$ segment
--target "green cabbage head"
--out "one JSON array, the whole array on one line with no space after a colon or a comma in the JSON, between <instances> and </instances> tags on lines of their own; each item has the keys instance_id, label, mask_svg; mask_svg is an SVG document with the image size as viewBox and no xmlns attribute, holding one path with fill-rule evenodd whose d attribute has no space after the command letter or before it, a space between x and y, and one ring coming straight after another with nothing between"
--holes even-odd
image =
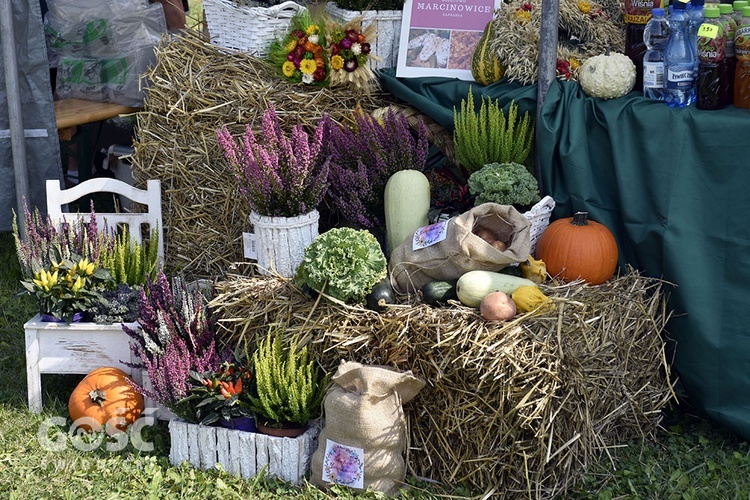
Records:
<instances>
[{"instance_id":1,"label":"green cabbage head","mask_svg":"<svg viewBox=\"0 0 750 500\"><path fill-rule=\"evenodd\" d=\"M476 195L475 205L491 202L503 205L530 205L540 200L537 181L524 165L512 162L510 163L494 163L488 164L470 176L468 182L470 193Z\"/></svg>"},{"instance_id":2,"label":"green cabbage head","mask_svg":"<svg viewBox=\"0 0 750 500\"><path fill-rule=\"evenodd\" d=\"M318 236L305 250L304 259L296 271L295 282L300 286L305 284L316 291L321 291L345 302L353 302L364 303L366 295L372 290L373 286L383 279L387 273L387 261L376 238L368 231L349 228L334 228Z\"/></svg>"}]
</instances>

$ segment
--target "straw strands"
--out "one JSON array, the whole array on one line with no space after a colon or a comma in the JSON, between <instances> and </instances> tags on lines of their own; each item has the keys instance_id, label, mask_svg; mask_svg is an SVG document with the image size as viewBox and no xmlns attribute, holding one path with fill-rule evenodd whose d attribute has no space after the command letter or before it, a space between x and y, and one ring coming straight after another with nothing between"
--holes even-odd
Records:
<instances>
[{"instance_id":1,"label":"straw strands","mask_svg":"<svg viewBox=\"0 0 750 500\"><path fill-rule=\"evenodd\" d=\"M136 138L134 142L133 171L138 183L144 185L147 179L160 179L162 183L163 222L165 231L165 258L168 269L178 270L193 278L224 277L243 256L242 232L250 230L249 209L240 194L234 173L224 162L216 137L216 129L226 124L235 135L244 133L244 124L249 123L258 132L263 111L273 103L285 131L299 123L313 127L324 113L340 124L352 121L353 110L360 109L369 112L388 103L381 93L354 93L348 89L311 88L282 81L270 65L245 53L233 52L210 44L196 31L188 30L183 34L161 44L157 49L157 62L150 74L143 111L137 114Z\"/></svg>"},{"instance_id":2,"label":"straw strands","mask_svg":"<svg viewBox=\"0 0 750 500\"><path fill-rule=\"evenodd\" d=\"M631 269L627 274L593 288L580 283L544 285L542 290L554 300L555 310L521 315L509 322L484 322L475 311L457 304L436 309L407 298L380 314L367 309L320 299L310 300L288 280L272 277L255 278L233 277L217 285L220 293L213 302L229 345L243 344L250 350L270 329L281 328L311 347L327 371L334 371L342 359L411 370L428 384L406 410L409 424L407 462L411 473L450 485L466 484L476 491L512 497L552 497L564 492L576 475L598 456L634 437L651 436L673 394L662 335L668 316L661 281L643 277Z\"/></svg>"}]
</instances>

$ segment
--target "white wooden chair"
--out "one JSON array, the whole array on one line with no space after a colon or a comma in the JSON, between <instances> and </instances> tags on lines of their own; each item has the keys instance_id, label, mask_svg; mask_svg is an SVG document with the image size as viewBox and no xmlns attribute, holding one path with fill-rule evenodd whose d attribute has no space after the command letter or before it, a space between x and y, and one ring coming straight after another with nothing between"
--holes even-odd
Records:
<instances>
[{"instance_id":1,"label":"white wooden chair","mask_svg":"<svg viewBox=\"0 0 750 500\"><path fill-rule=\"evenodd\" d=\"M47 211L50 218L53 222L59 222L65 219L70 220L78 215L74 213L63 213L63 207L85 196L96 193L110 193L117 194L134 202L145 205L147 209L144 213L104 213L96 212L97 221L102 220L106 226L115 230L122 225L127 225L132 241L142 244L142 225L147 225L149 231L156 229L158 237L158 255L160 262L164 263L164 247L161 202L161 188L159 180L148 180L146 190L138 189L120 180L109 178L93 178L85 181L69 189L62 190L58 180L46 180ZM90 213L84 212L79 216L90 218Z\"/></svg>"},{"instance_id":2,"label":"white wooden chair","mask_svg":"<svg viewBox=\"0 0 750 500\"><path fill-rule=\"evenodd\" d=\"M131 355L129 338L119 325L98 325L90 323L63 325L55 323L44 323L33 319L24 325L25 330L28 398L30 412L39 413L42 407L41 374L46 373L65 374L70 373L85 374L100 366L117 366L133 376L136 382L140 383L140 373L121 363L121 360L137 362ZM53 222L59 222L65 219L69 221L79 217L90 219L90 213L63 213L63 207L87 195L98 193L114 193L146 206L146 213L96 213L97 222L114 229L127 224L132 241L142 243L142 225L147 224L149 231L156 228L158 235L158 256L162 264L164 257L160 180L148 180L146 190L138 189L122 181L109 178L95 178L63 191L58 180L48 180L46 184L48 214ZM135 328L136 324L130 324L130 328Z\"/></svg>"}]
</instances>

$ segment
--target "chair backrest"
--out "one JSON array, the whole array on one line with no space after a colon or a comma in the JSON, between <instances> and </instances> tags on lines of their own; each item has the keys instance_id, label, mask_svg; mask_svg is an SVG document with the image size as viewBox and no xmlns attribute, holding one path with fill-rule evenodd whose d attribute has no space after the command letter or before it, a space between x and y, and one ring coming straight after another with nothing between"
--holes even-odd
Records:
<instances>
[{"instance_id":1,"label":"chair backrest","mask_svg":"<svg viewBox=\"0 0 750 500\"><path fill-rule=\"evenodd\" d=\"M146 190L138 189L120 180L109 178L93 178L85 181L69 189L61 189L59 180L46 180L47 211L50 218L53 222L61 222L64 218L79 217L90 218L90 213L63 213L63 207L85 196L96 193L111 193L126 197L132 201L146 206L146 211L142 213L104 213L96 212L97 221L102 220L106 226L115 230L123 225L127 225L132 241L142 244L142 234L141 229L144 224L148 226L150 232L156 228L158 236L158 248L157 252L160 262L164 263L164 246L161 201L161 188L159 180L148 180Z\"/></svg>"}]
</instances>

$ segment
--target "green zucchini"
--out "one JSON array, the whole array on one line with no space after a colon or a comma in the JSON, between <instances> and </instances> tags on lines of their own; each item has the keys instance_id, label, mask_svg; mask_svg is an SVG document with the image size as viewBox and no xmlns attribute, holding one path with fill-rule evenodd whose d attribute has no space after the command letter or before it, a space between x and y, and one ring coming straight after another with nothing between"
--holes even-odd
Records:
<instances>
[{"instance_id":1,"label":"green zucchini","mask_svg":"<svg viewBox=\"0 0 750 500\"><path fill-rule=\"evenodd\" d=\"M425 284L421 289L423 301L432 306L443 305L449 300L458 300L456 289L457 280L449 280L445 281L432 281Z\"/></svg>"}]
</instances>

